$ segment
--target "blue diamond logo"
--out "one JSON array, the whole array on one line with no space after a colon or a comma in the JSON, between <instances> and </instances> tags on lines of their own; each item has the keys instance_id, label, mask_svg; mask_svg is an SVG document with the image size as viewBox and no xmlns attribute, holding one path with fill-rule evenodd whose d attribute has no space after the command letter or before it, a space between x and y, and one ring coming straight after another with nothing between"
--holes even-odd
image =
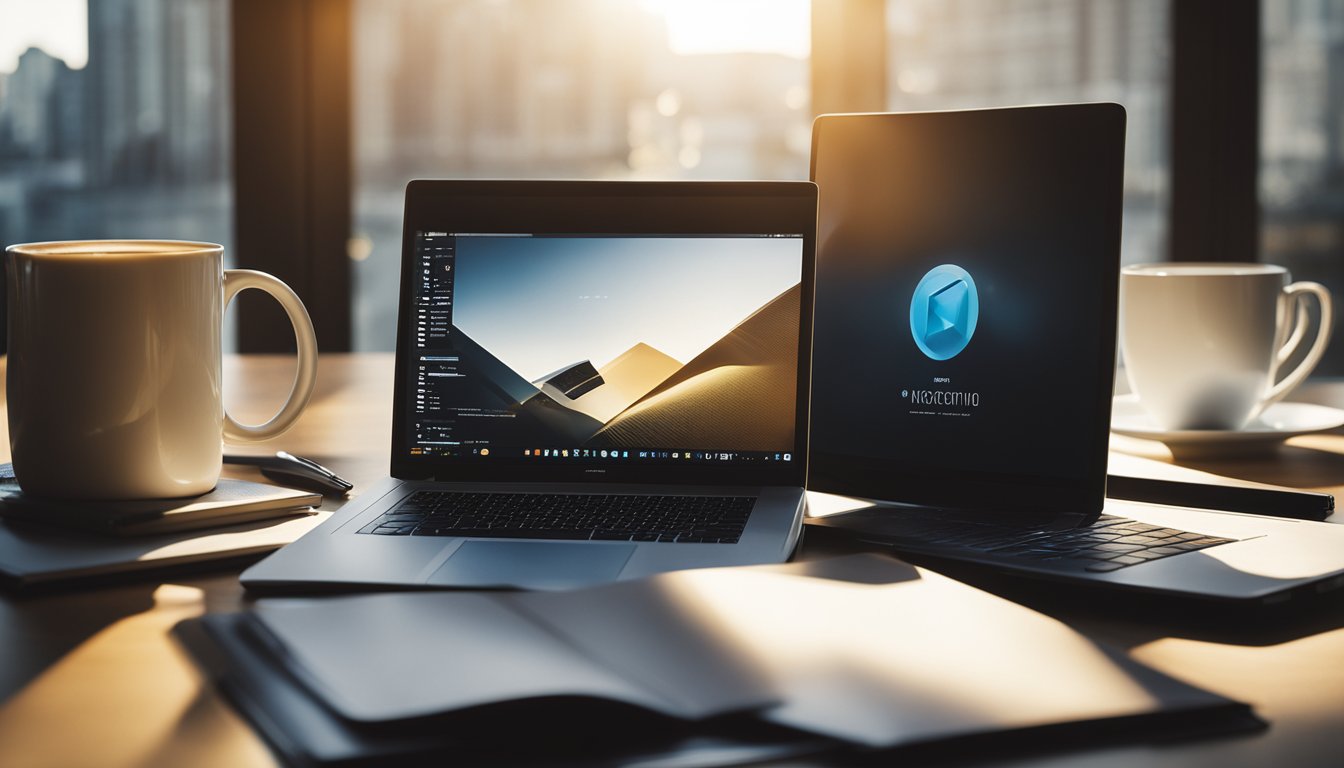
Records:
<instances>
[{"instance_id":1,"label":"blue diamond logo","mask_svg":"<svg viewBox=\"0 0 1344 768\"><path fill-rule=\"evenodd\" d=\"M974 282L969 273L957 265L945 264L931 269L916 286L910 307L910 322L912 335L917 345L925 355L934 360L946 360L956 356L968 345L975 331L979 310L978 293Z\"/></svg>"}]
</instances>

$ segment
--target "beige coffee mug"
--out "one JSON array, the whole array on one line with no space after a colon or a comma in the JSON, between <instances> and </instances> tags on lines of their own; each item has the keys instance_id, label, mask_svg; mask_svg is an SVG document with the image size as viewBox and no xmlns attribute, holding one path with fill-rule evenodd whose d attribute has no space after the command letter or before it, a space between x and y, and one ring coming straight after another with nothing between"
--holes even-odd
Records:
<instances>
[{"instance_id":1,"label":"beige coffee mug","mask_svg":"<svg viewBox=\"0 0 1344 768\"><path fill-rule=\"evenodd\" d=\"M1120 308L1120 339L1124 365L1131 387L1146 411L1166 430L1239 430L1302 382L1322 357L1330 338L1333 319L1331 294L1324 286L1313 282L1290 283L1288 271L1281 266L1249 263L1168 263L1129 266L1122 269ZM1309 351L1295 368L1285 373L1282 369L1307 335L1308 314L1304 299L1313 295L1320 305L1320 323Z\"/></svg>"},{"instance_id":2,"label":"beige coffee mug","mask_svg":"<svg viewBox=\"0 0 1344 768\"><path fill-rule=\"evenodd\" d=\"M316 377L317 347L311 320L298 296L280 280L261 272L223 269L223 247L214 244L173 241L112 240L22 244L7 247L8 307L8 417L14 470L22 491L40 496L75 499L129 499L186 497L208 492L217 484L222 464L222 437L237 442L264 440L280 434L293 424L311 396ZM258 426L239 424L225 412L222 397L221 326L224 308L237 293L250 287L266 291L282 305L293 325L298 349L297 375L287 401L272 420Z\"/></svg>"}]
</instances>

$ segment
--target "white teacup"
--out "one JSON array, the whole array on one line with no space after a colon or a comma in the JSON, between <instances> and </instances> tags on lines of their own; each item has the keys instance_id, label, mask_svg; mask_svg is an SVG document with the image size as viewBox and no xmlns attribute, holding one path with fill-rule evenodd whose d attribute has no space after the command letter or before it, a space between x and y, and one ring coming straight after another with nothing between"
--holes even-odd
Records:
<instances>
[{"instance_id":1,"label":"white teacup","mask_svg":"<svg viewBox=\"0 0 1344 768\"><path fill-rule=\"evenodd\" d=\"M236 442L262 440L281 434L297 419L314 389L317 358L315 335L307 311L293 291L271 275L247 270L222 270L223 247L206 243L114 240L23 244L7 247L8 307L8 415L14 471L24 493L69 499L127 499L187 497L211 491L222 470L222 436ZM250 287L263 290L278 300L294 325L299 369L287 402L272 420L256 427L237 423L224 410L221 389L221 326L223 310L235 294Z\"/></svg>"},{"instance_id":2,"label":"white teacup","mask_svg":"<svg viewBox=\"0 0 1344 768\"><path fill-rule=\"evenodd\" d=\"M1302 382L1323 356L1331 334L1332 314L1331 294L1324 286L1313 282L1290 283L1288 271L1280 266L1250 263L1167 263L1129 266L1122 270L1120 305L1120 341L1129 383L1147 412L1166 430L1231 430L1240 429ZM1297 367L1285 374L1281 370L1307 334L1308 314L1304 299L1311 294L1320 303L1320 323L1309 351Z\"/></svg>"}]
</instances>

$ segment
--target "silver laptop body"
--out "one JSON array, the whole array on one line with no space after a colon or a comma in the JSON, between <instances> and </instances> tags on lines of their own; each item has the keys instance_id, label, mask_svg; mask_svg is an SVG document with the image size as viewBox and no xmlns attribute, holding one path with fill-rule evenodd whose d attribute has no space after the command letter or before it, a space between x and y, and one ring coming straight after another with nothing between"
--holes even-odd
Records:
<instances>
[{"instance_id":1,"label":"silver laptop body","mask_svg":"<svg viewBox=\"0 0 1344 768\"><path fill-rule=\"evenodd\" d=\"M241 582L250 589L317 590L327 588L428 586L561 589L637 577L673 569L778 562L788 559L799 541L804 497L816 192L810 182L564 182L414 181L407 188L390 477L364 490L320 527L244 572Z\"/></svg>"}]
</instances>

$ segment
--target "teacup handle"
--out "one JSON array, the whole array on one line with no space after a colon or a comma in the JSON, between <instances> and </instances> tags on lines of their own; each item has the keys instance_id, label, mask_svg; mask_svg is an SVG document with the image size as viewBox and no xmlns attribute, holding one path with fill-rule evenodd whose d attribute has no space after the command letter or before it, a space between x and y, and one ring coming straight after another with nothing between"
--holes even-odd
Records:
<instances>
[{"instance_id":1,"label":"teacup handle","mask_svg":"<svg viewBox=\"0 0 1344 768\"><path fill-rule=\"evenodd\" d=\"M275 298L286 312L294 330L298 355L296 375L286 403L273 418L260 425L240 424L225 411L223 433L225 439L236 442L253 442L275 437L290 428L306 406L313 392L316 378L318 352L314 329L308 312L296 293L283 282L269 274L252 270L224 270L224 306L226 307L237 294L246 289L260 289Z\"/></svg>"},{"instance_id":2,"label":"teacup handle","mask_svg":"<svg viewBox=\"0 0 1344 768\"><path fill-rule=\"evenodd\" d=\"M1261 410L1281 399L1302 382L1322 358L1331 336L1333 321L1331 294L1326 287L1316 282L1303 281L1290 284L1284 288L1284 297L1297 308L1293 331L1285 343L1276 354L1276 377L1278 368L1284 364L1304 338L1307 319L1306 307L1302 302L1307 294L1315 295L1320 307L1320 322L1313 345L1297 367L1270 389L1259 408ZM1288 316L1293 317L1290 309Z\"/></svg>"}]
</instances>

